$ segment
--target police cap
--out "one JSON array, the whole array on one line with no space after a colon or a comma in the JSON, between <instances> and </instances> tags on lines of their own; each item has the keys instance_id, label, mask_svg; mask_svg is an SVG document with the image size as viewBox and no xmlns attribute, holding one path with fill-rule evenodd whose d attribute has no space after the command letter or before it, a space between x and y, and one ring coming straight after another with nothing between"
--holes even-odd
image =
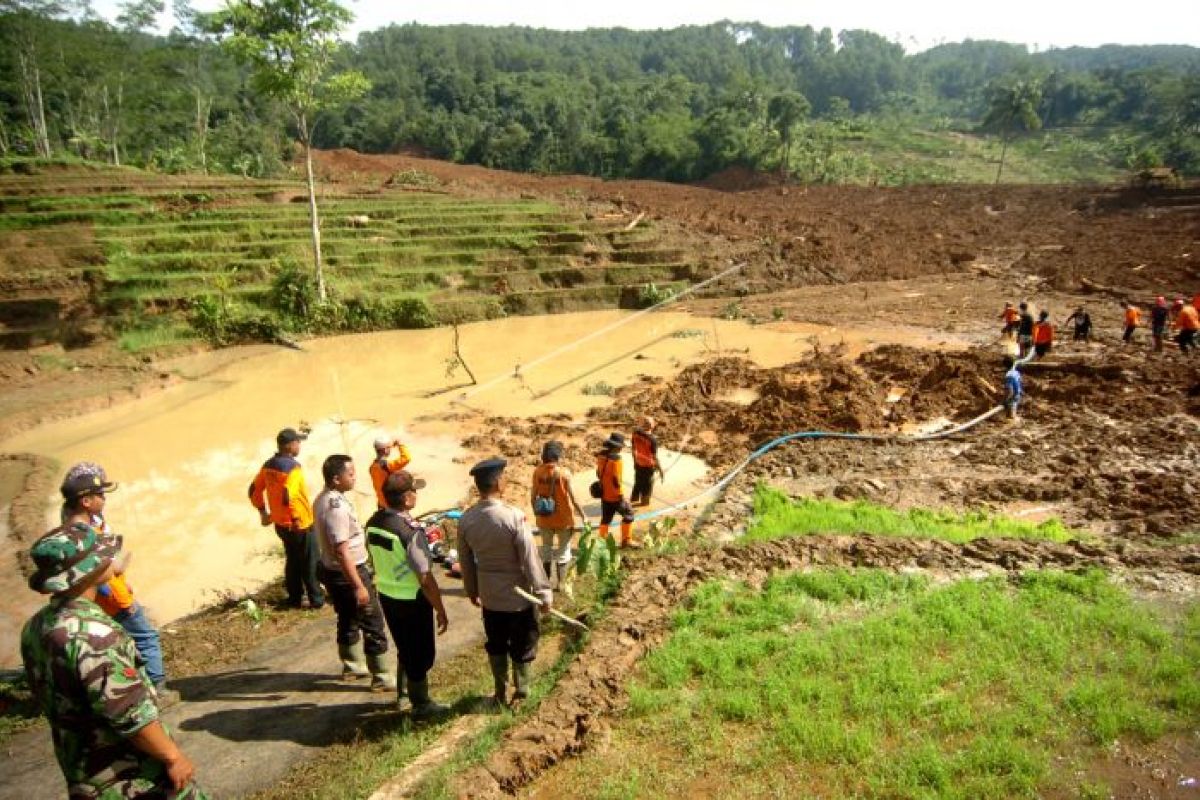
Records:
<instances>
[{"instance_id":1,"label":"police cap","mask_svg":"<svg viewBox=\"0 0 1200 800\"><path fill-rule=\"evenodd\" d=\"M487 479L493 477L504 470L507 464L506 458L495 457L478 462L471 470L469 474L477 479Z\"/></svg>"}]
</instances>

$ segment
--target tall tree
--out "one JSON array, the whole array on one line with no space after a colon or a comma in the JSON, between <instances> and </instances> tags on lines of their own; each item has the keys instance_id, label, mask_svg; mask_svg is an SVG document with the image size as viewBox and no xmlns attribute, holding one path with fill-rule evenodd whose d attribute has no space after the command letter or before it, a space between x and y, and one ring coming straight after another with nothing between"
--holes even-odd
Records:
<instances>
[{"instance_id":1,"label":"tall tree","mask_svg":"<svg viewBox=\"0 0 1200 800\"><path fill-rule=\"evenodd\" d=\"M329 74L332 63L341 45L338 36L353 19L353 14L334 0L226 0L225 7L211 17L212 30L222 36L225 44L237 58L250 66L257 91L283 102L292 115L305 156L314 264L319 300L327 301L327 289L322 266L320 230L311 150L315 116L319 110L338 105L364 95L371 86L361 72L351 71Z\"/></svg>"},{"instance_id":2,"label":"tall tree","mask_svg":"<svg viewBox=\"0 0 1200 800\"><path fill-rule=\"evenodd\" d=\"M809 114L811 107L804 95L794 91L785 91L771 98L767 108L769 122L780 137L782 151L780 165L780 175L787 177L791 155L791 151L796 132L800 124Z\"/></svg>"},{"instance_id":3,"label":"tall tree","mask_svg":"<svg viewBox=\"0 0 1200 800\"><path fill-rule=\"evenodd\" d=\"M53 154L47 121L43 73L43 49L49 36L49 28L53 20L90 11L90 5L83 0L0 0L0 15L9 16L8 45L16 55L21 96L34 142L34 149L38 156L48 158Z\"/></svg>"},{"instance_id":4,"label":"tall tree","mask_svg":"<svg viewBox=\"0 0 1200 800\"><path fill-rule=\"evenodd\" d=\"M1002 138L1002 151L995 181L998 185L1003 169L1008 145L1015 132L1038 130L1042 123L1037 111L1042 99L1042 90L1039 81L1028 79L1012 79L993 83L987 88L988 111L982 125L987 129L999 132Z\"/></svg>"}]
</instances>

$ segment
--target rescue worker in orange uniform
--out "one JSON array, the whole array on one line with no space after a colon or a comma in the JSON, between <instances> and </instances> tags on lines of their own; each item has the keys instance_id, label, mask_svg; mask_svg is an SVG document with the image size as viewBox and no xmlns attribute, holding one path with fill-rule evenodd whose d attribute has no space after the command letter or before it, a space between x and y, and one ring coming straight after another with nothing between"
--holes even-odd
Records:
<instances>
[{"instance_id":1,"label":"rescue worker in orange uniform","mask_svg":"<svg viewBox=\"0 0 1200 800\"><path fill-rule=\"evenodd\" d=\"M277 453L266 461L250 485L248 492L251 504L259 511L261 523L264 527L273 523L285 550L285 586L290 607L299 608L306 593L312 609L324 606L324 594L317 579L317 565L319 558L318 542L313 530L314 516L301 465L297 459L306 436L292 428L284 428L276 435Z\"/></svg>"},{"instance_id":2,"label":"rescue worker in orange uniform","mask_svg":"<svg viewBox=\"0 0 1200 800\"><path fill-rule=\"evenodd\" d=\"M655 471L662 477L662 470L657 457L658 444L653 432L656 426L655 420L649 416L644 416L638 428L634 432L632 438L635 477L630 500L633 507L645 507L649 506L653 489Z\"/></svg>"},{"instance_id":3,"label":"rescue worker in orange uniform","mask_svg":"<svg viewBox=\"0 0 1200 800\"><path fill-rule=\"evenodd\" d=\"M610 524L617 513L621 514L621 547L632 546L632 524L634 520L634 513L623 492L622 483L623 466L620 454L626 443L622 433L612 433L603 445L603 450L598 454L596 472L600 486L601 514L601 523L598 530L599 537L603 539L608 536Z\"/></svg>"},{"instance_id":4,"label":"rescue worker in orange uniform","mask_svg":"<svg viewBox=\"0 0 1200 800\"><path fill-rule=\"evenodd\" d=\"M551 440L543 446L540 464L533 473L530 499L538 535L541 540L541 560L543 568L553 587L570 594L570 586L568 574L571 564L576 513L581 522L586 522L586 517L571 488L571 472L561 465L564 449L562 442Z\"/></svg>"},{"instance_id":5,"label":"rescue worker in orange uniform","mask_svg":"<svg viewBox=\"0 0 1200 800\"><path fill-rule=\"evenodd\" d=\"M1042 357L1049 353L1052 347L1053 339L1053 327L1049 320L1049 311L1042 311L1039 315L1039 321L1034 325L1033 334L1033 344L1035 353L1038 357Z\"/></svg>"},{"instance_id":6,"label":"rescue worker in orange uniform","mask_svg":"<svg viewBox=\"0 0 1200 800\"><path fill-rule=\"evenodd\" d=\"M1011 302L1006 302L1003 310L999 318L1003 322L1002 335L1006 336L1011 338L1016 332L1020 317L1020 313Z\"/></svg>"},{"instance_id":7,"label":"rescue worker in orange uniform","mask_svg":"<svg viewBox=\"0 0 1200 800\"><path fill-rule=\"evenodd\" d=\"M385 437L381 437L374 440L375 457L370 466L369 471L377 500L378 509L382 510L388 507L383 492L384 483L389 475L404 469L411 463L411 454L408 448L397 439L389 439ZM392 448L397 449L395 458L389 458Z\"/></svg>"},{"instance_id":8,"label":"rescue worker in orange uniform","mask_svg":"<svg viewBox=\"0 0 1200 800\"><path fill-rule=\"evenodd\" d=\"M1196 342L1197 330L1200 330L1200 313L1194 305L1185 305L1180 311L1176 319L1175 326L1179 331L1177 339L1181 352L1187 353L1196 349Z\"/></svg>"},{"instance_id":9,"label":"rescue worker in orange uniform","mask_svg":"<svg viewBox=\"0 0 1200 800\"><path fill-rule=\"evenodd\" d=\"M1125 327L1123 337L1123 342L1127 344L1131 342L1135 331L1140 325L1140 310L1132 304L1128 304L1126 308L1124 316Z\"/></svg>"}]
</instances>

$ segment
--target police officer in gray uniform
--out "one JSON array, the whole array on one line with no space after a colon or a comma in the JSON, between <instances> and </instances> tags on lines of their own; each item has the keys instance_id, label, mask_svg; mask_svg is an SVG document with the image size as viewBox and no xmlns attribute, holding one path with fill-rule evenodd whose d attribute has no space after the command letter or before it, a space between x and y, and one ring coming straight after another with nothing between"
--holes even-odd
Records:
<instances>
[{"instance_id":1,"label":"police officer in gray uniform","mask_svg":"<svg viewBox=\"0 0 1200 800\"><path fill-rule=\"evenodd\" d=\"M535 659L540 632L533 604L516 593L513 588L518 587L540 598L542 615L549 613L552 600L551 587L540 562L538 549L523 511L501 500L504 484L503 472L507 462L499 457L477 463L471 471L481 499L462 515L459 525L458 544L465 592L472 604L481 608L486 637L485 647L494 679L494 701L501 705L507 701L508 664L511 659L514 688L513 701L526 698L529 686L529 664Z\"/></svg>"}]
</instances>

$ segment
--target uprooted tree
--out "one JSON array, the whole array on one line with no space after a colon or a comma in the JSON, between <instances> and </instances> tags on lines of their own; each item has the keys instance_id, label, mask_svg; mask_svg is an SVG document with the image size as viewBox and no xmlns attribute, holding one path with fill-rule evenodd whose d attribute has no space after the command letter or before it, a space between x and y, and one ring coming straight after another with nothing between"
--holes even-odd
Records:
<instances>
[{"instance_id":1,"label":"uprooted tree","mask_svg":"<svg viewBox=\"0 0 1200 800\"><path fill-rule=\"evenodd\" d=\"M353 13L333 0L226 0L225 7L209 17L210 30L223 38L224 44L238 59L251 67L253 84L258 91L283 103L292 115L305 158L314 264L319 302L326 303L328 296L322 263L320 231L311 149L316 112L359 98L369 90L370 84L362 73L355 71L326 74L341 45L338 36L353 19Z\"/></svg>"}]
</instances>

